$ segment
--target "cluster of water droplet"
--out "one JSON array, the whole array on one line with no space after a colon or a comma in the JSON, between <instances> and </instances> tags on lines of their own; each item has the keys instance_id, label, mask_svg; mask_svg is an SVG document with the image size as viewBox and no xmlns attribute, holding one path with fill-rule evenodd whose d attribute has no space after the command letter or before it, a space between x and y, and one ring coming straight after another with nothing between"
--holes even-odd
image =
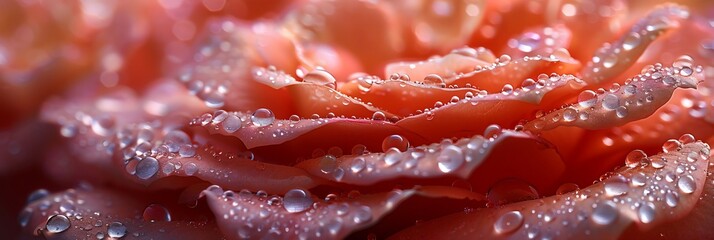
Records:
<instances>
[{"instance_id":1,"label":"cluster of water droplet","mask_svg":"<svg viewBox=\"0 0 714 240\"><path fill-rule=\"evenodd\" d=\"M696 191L697 185L693 176L698 170L698 163L710 157L710 149L708 145L696 142L692 135L686 134L677 140L673 139L668 141L662 146L663 153L649 157L642 151L636 150L628 155L625 162L627 167L615 173L608 174L601 183L579 190L575 184L562 185L557 199L544 199L545 205L539 205L529 210L517 210L503 211L494 223L493 229L496 234L514 234L531 239L545 237L569 236L573 233L589 235L598 228L593 227L585 231L566 231L570 227L574 228L588 224L601 227L615 226L623 218L642 224L649 224L659 218L666 218L660 214L674 214L682 199Z\"/></svg>"},{"instance_id":2,"label":"cluster of water droplet","mask_svg":"<svg viewBox=\"0 0 714 240\"><path fill-rule=\"evenodd\" d=\"M291 236L296 236L301 239L318 238L336 238L343 237L353 228L365 225L373 220L373 210L368 206L331 194L324 200L319 200L313 197L308 191L300 189L289 190L283 197L274 195L270 195L263 191L254 193L248 190L242 190L237 193L230 190L224 191L219 187L214 185L208 188L209 202L214 211L224 213L217 217L219 222L229 225L232 229L236 229L236 233L239 238L277 237L287 234ZM211 197L218 197L220 205L211 205Z\"/></svg>"}]
</instances>

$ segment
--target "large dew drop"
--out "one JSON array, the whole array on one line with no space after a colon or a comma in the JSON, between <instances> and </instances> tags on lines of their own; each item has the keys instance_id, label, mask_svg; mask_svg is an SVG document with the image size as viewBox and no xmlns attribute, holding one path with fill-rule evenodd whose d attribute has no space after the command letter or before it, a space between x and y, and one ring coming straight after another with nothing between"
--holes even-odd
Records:
<instances>
[{"instance_id":1,"label":"large dew drop","mask_svg":"<svg viewBox=\"0 0 714 240\"><path fill-rule=\"evenodd\" d=\"M253 113L251 117L251 120L255 126L266 126L270 125L275 121L275 117L272 111L268 109L264 108L260 108Z\"/></svg>"},{"instance_id":2,"label":"large dew drop","mask_svg":"<svg viewBox=\"0 0 714 240\"><path fill-rule=\"evenodd\" d=\"M693 193L696 189L696 184L692 178L693 177L686 175L688 176L683 176L678 179L677 185L680 191L684 193L689 194Z\"/></svg>"},{"instance_id":3,"label":"large dew drop","mask_svg":"<svg viewBox=\"0 0 714 240\"><path fill-rule=\"evenodd\" d=\"M619 213L614 203L610 201L605 201L607 202L602 202L597 204L593 211L592 216L592 221L600 225L607 225L613 223L618 217Z\"/></svg>"},{"instance_id":4,"label":"large dew drop","mask_svg":"<svg viewBox=\"0 0 714 240\"><path fill-rule=\"evenodd\" d=\"M512 232L518 229L522 224L524 219L522 215L519 211L509 211L498 218L494 224L494 231L499 234L503 234Z\"/></svg>"},{"instance_id":5,"label":"large dew drop","mask_svg":"<svg viewBox=\"0 0 714 240\"><path fill-rule=\"evenodd\" d=\"M409 146L409 143L407 139L400 135L391 135L385 138L382 143L382 149L385 153L388 149L392 148L395 148L402 152L406 151Z\"/></svg>"},{"instance_id":6,"label":"large dew drop","mask_svg":"<svg viewBox=\"0 0 714 240\"><path fill-rule=\"evenodd\" d=\"M227 116L223 122L223 130L229 133L233 133L240 129L242 125L240 118L232 114Z\"/></svg>"},{"instance_id":7,"label":"large dew drop","mask_svg":"<svg viewBox=\"0 0 714 240\"><path fill-rule=\"evenodd\" d=\"M625 163L628 167L632 168L640 166L643 162L647 161L647 155L641 150L633 150L626 156Z\"/></svg>"},{"instance_id":8,"label":"large dew drop","mask_svg":"<svg viewBox=\"0 0 714 240\"><path fill-rule=\"evenodd\" d=\"M581 92L578 97L578 104L582 107L588 108L594 106L597 101L597 95L594 91L590 90L586 90L586 91Z\"/></svg>"},{"instance_id":9,"label":"large dew drop","mask_svg":"<svg viewBox=\"0 0 714 240\"><path fill-rule=\"evenodd\" d=\"M136 176L140 178L145 180L150 178L156 174L158 172L159 168L159 164L157 159L153 157L147 157L137 163L135 171Z\"/></svg>"},{"instance_id":10,"label":"large dew drop","mask_svg":"<svg viewBox=\"0 0 714 240\"><path fill-rule=\"evenodd\" d=\"M464 161L464 157L461 149L453 145L450 145L443 150L437 158L439 170L446 173L454 172L457 169L462 165Z\"/></svg>"},{"instance_id":11,"label":"large dew drop","mask_svg":"<svg viewBox=\"0 0 714 240\"><path fill-rule=\"evenodd\" d=\"M107 229L107 232L110 238L121 238L125 236L127 232L127 228L120 222L114 222L110 223Z\"/></svg>"},{"instance_id":12,"label":"large dew drop","mask_svg":"<svg viewBox=\"0 0 714 240\"><path fill-rule=\"evenodd\" d=\"M169 211L163 205L157 204L152 204L148 206L147 206L144 211L142 215L142 216L145 221L156 222L164 221L168 222L171 221L171 215Z\"/></svg>"},{"instance_id":13,"label":"large dew drop","mask_svg":"<svg viewBox=\"0 0 714 240\"><path fill-rule=\"evenodd\" d=\"M51 233L59 233L67 230L70 226L70 221L66 216L62 215L52 215L47 221L46 225L46 229Z\"/></svg>"},{"instance_id":14,"label":"large dew drop","mask_svg":"<svg viewBox=\"0 0 714 240\"><path fill-rule=\"evenodd\" d=\"M313 199L311 197L309 193L304 190L300 189L292 189L287 192L284 197L283 202L283 206L288 212L293 213L301 212L306 210L311 207L313 203Z\"/></svg>"}]
</instances>

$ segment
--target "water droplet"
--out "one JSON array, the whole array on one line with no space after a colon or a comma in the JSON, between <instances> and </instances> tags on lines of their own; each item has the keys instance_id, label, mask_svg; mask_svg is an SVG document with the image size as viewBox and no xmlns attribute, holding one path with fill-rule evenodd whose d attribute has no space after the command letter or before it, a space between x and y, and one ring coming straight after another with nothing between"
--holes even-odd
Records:
<instances>
[{"instance_id":1,"label":"water droplet","mask_svg":"<svg viewBox=\"0 0 714 240\"><path fill-rule=\"evenodd\" d=\"M354 173L358 173L362 171L365 167L366 166L366 162L363 157L360 157L353 159L351 164L350 166L350 170Z\"/></svg>"},{"instance_id":2,"label":"water droplet","mask_svg":"<svg viewBox=\"0 0 714 240\"><path fill-rule=\"evenodd\" d=\"M390 148L385 152L384 159L383 159L385 163L386 166L391 166L397 163L401 160L401 153L398 149L394 148Z\"/></svg>"},{"instance_id":3,"label":"water droplet","mask_svg":"<svg viewBox=\"0 0 714 240\"><path fill-rule=\"evenodd\" d=\"M409 143L407 139L400 135L394 134L396 135L391 135L387 137L383 140L382 147L382 149L385 153L388 149L392 148L395 148L403 152L407 150L409 146Z\"/></svg>"},{"instance_id":4,"label":"water droplet","mask_svg":"<svg viewBox=\"0 0 714 240\"><path fill-rule=\"evenodd\" d=\"M594 91L590 90L586 90L582 92L581 92L578 97L578 103L581 107L588 108L594 106L597 101L597 95Z\"/></svg>"},{"instance_id":5,"label":"water droplet","mask_svg":"<svg viewBox=\"0 0 714 240\"><path fill-rule=\"evenodd\" d=\"M195 156L196 152L196 148L193 145L189 144L185 144L181 146L179 150L179 155L184 158L191 157Z\"/></svg>"},{"instance_id":6,"label":"water droplet","mask_svg":"<svg viewBox=\"0 0 714 240\"><path fill-rule=\"evenodd\" d=\"M59 233L67 230L70 226L70 221L67 216L61 215L52 215L47 221L46 225L46 229L51 233Z\"/></svg>"},{"instance_id":7,"label":"water droplet","mask_svg":"<svg viewBox=\"0 0 714 240\"><path fill-rule=\"evenodd\" d=\"M162 221L170 222L171 220L171 216L169 211L163 205L157 204L150 204L150 205L146 207L142 215L144 220L153 222Z\"/></svg>"},{"instance_id":8,"label":"water droplet","mask_svg":"<svg viewBox=\"0 0 714 240\"><path fill-rule=\"evenodd\" d=\"M677 82L677 81L674 77L667 75L669 76L665 76L662 80L663 84L664 84L668 86L672 86L676 84Z\"/></svg>"},{"instance_id":9,"label":"water droplet","mask_svg":"<svg viewBox=\"0 0 714 240\"><path fill-rule=\"evenodd\" d=\"M640 166L643 162L647 161L647 155L641 150L633 150L626 156L625 163L628 167L632 168Z\"/></svg>"},{"instance_id":10,"label":"water droplet","mask_svg":"<svg viewBox=\"0 0 714 240\"><path fill-rule=\"evenodd\" d=\"M501 206L510 203L536 199L540 196L539 195L536 189L526 182L519 179L510 178L512 179L504 179L499 181L492 186L488 191L486 197L488 201L490 206Z\"/></svg>"},{"instance_id":11,"label":"water droplet","mask_svg":"<svg viewBox=\"0 0 714 240\"><path fill-rule=\"evenodd\" d=\"M676 207L678 204L679 198L677 194L673 192L667 192L665 195L665 200L666 204L670 207Z\"/></svg>"},{"instance_id":12,"label":"water droplet","mask_svg":"<svg viewBox=\"0 0 714 240\"><path fill-rule=\"evenodd\" d=\"M18 221L19 221L21 227L23 227L23 228L27 226L32 217L33 210L31 209L33 208L26 208L21 211L18 217Z\"/></svg>"},{"instance_id":13,"label":"water droplet","mask_svg":"<svg viewBox=\"0 0 714 240\"><path fill-rule=\"evenodd\" d=\"M613 202L608 200L609 201L602 202L597 204L593 211L591 219L597 224L602 225L607 225L613 223L617 218L619 214L618 210Z\"/></svg>"},{"instance_id":14,"label":"water droplet","mask_svg":"<svg viewBox=\"0 0 714 240\"><path fill-rule=\"evenodd\" d=\"M696 189L696 184L691 176L687 175L688 176L683 176L678 179L677 185L680 191L688 194L693 193Z\"/></svg>"},{"instance_id":15,"label":"water droplet","mask_svg":"<svg viewBox=\"0 0 714 240\"><path fill-rule=\"evenodd\" d=\"M334 171L337 167L337 162L335 157L331 155L326 155L321 158L321 159L319 164L321 172L326 173L330 173Z\"/></svg>"},{"instance_id":16,"label":"water droplet","mask_svg":"<svg viewBox=\"0 0 714 240\"><path fill-rule=\"evenodd\" d=\"M485 130L484 129L483 137L486 138L493 138L497 136L498 134L502 133L502 130L500 126L496 124L492 124L488 126L487 126Z\"/></svg>"},{"instance_id":17,"label":"water droplet","mask_svg":"<svg viewBox=\"0 0 714 240\"><path fill-rule=\"evenodd\" d=\"M293 213L301 212L306 210L310 208L313 204L313 200L308 192L304 190L300 189L293 189L288 191L285 195L283 199L283 206L288 212Z\"/></svg>"},{"instance_id":18,"label":"water droplet","mask_svg":"<svg viewBox=\"0 0 714 240\"><path fill-rule=\"evenodd\" d=\"M626 179L622 176L614 176L607 179L607 180L604 184L605 193L609 196L613 197L616 196L620 196L626 194L629 189L629 187Z\"/></svg>"},{"instance_id":19,"label":"water droplet","mask_svg":"<svg viewBox=\"0 0 714 240\"><path fill-rule=\"evenodd\" d=\"M644 186L646 183L647 177L642 173L637 173L632 176L630 182L632 186L639 187Z\"/></svg>"},{"instance_id":20,"label":"water droplet","mask_svg":"<svg viewBox=\"0 0 714 240\"><path fill-rule=\"evenodd\" d=\"M505 84L502 89L502 94L507 95L511 94L513 91L513 86L510 84Z\"/></svg>"},{"instance_id":21,"label":"water droplet","mask_svg":"<svg viewBox=\"0 0 714 240\"><path fill-rule=\"evenodd\" d=\"M125 236L127 232L127 228L120 222L113 222L108 225L107 232L108 236L112 238L121 238Z\"/></svg>"},{"instance_id":22,"label":"water droplet","mask_svg":"<svg viewBox=\"0 0 714 240\"><path fill-rule=\"evenodd\" d=\"M614 94L608 93L603 97L602 104L603 108L604 108L608 110L613 110L619 107L620 105L619 98Z\"/></svg>"},{"instance_id":23,"label":"water droplet","mask_svg":"<svg viewBox=\"0 0 714 240\"><path fill-rule=\"evenodd\" d=\"M571 122L576 120L578 116L578 114L577 110L571 107L567 107L563 112L563 120L566 122Z\"/></svg>"},{"instance_id":24,"label":"water droplet","mask_svg":"<svg viewBox=\"0 0 714 240\"><path fill-rule=\"evenodd\" d=\"M682 67L680 70L680 75L687 77L687 76L691 76L693 73L693 72L692 68L688 67Z\"/></svg>"},{"instance_id":25,"label":"water droplet","mask_svg":"<svg viewBox=\"0 0 714 240\"><path fill-rule=\"evenodd\" d=\"M26 202L28 204L48 196L50 194L48 190L44 189L38 189L29 194L29 195Z\"/></svg>"},{"instance_id":26,"label":"water droplet","mask_svg":"<svg viewBox=\"0 0 714 240\"><path fill-rule=\"evenodd\" d=\"M223 122L223 130L229 133L233 133L240 129L242 125L241 119L238 116L231 114L227 116Z\"/></svg>"},{"instance_id":27,"label":"water droplet","mask_svg":"<svg viewBox=\"0 0 714 240\"><path fill-rule=\"evenodd\" d=\"M679 140L682 144L686 144L695 142L696 139L695 138L692 134L683 134L679 139Z\"/></svg>"},{"instance_id":28,"label":"water droplet","mask_svg":"<svg viewBox=\"0 0 714 240\"><path fill-rule=\"evenodd\" d=\"M454 171L462 165L464 161L464 157L461 149L453 145L449 145L449 146L443 149L440 154L437 158L438 166L441 171L445 173L449 173Z\"/></svg>"},{"instance_id":29,"label":"water droplet","mask_svg":"<svg viewBox=\"0 0 714 240\"><path fill-rule=\"evenodd\" d=\"M619 118L625 118L628 114L629 113L628 109L624 106L621 106L616 108L616 116Z\"/></svg>"},{"instance_id":30,"label":"water droplet","mask_svg":"<svg viewBox=\"0 0 714 240\"><path fill-rule=\"evenodd\" d=\"M386 120L386 116L383 112L379 111L375 111L372 116L372 120L377 121L384 121Z\"/></svg>"},{"instance_id":31,"label":"water droplet","mask_svg":"<svg viewBox=\"0 0 714 240\"><path fill-rule=\"evenodd\" d=\"M145 180L150 178L156 174L158 172L159 168L159 163L157 159L153 157L147 157L142 160L136 165L135 174L138 177Z\"/></svg>"},{"instance_id":32,"label":"water droplet","mask_svg":"<svg viewBox=\"0 0 714 240\"><path fill-rule=\"evenodd\" d=\"M366 206L361 206L354 210L353 212L353 216L352 218L354 223L359 224L364 223L372 219L372 211L370 207Z\"/></svg>"},{"instance_id":33,"label":"water droplet","mask_svg":"<svg viewBox=\"0 0 714 240\"><path fill-rule=\"evenodd\" d=\"M631 32L633 33L629 33L625 38L622 46L625 51L628 51L633 49L638 46L641 42L641 38L639 34L635 32Z\"/></svg>"},{"instance_id":34,"label":"water droplet","mask_svg":"<svg viewBox=\"0 0 714 240\"><path fill-rule=\"evenodd\" d=\"M260 108L253 113L251 117L251 120L255 126L266 126L270 125L275 121L275 117L272 111L268 109L264 108Z\"/></svg>"},{"instance_id":35,"label":"water droplet","mask_svg":"<svg viewBox=\"0 0 714 240\"><path fill-rule=\"evenodd\" d=\"M670 139L664 143L662 147L664 153L672 152L677 151L682 148L682 143L679 141L674 139Z\"/></svg>"},{"instance_id":36,"label":"water droplet","mask_svg":"<svg viewBox=\"0 0 714 240\"><path fill-rule=\"evenodd\" d=\"M614 66L617 62L618 60L617 55L611 54L613 55L609 55L604 58L602 63L605 68L610 68Z\"/></svg>"},{"instance_id":37,"label":"water droplet","mask_svg":"<svg viewBox=\"0 0 714 240\"><path fill-rule=\"evenodd\" d=\"M655 217L655 213L656 213L653 207L648 204L643 204L639 207L638 212L638 217L641 222L646 224L651 222L653 221Z\"/></svg>"},{"instance_id":38,"label":"water droplet","mask_svg":"<svg viewBox=\"0 0 714 240\"><path fill-rule=\"evenodd\" d=\"M423 80L423 83L429 85L444 87L445 87L445 82L442 77L436 74L430 74L426 76L425 76Z\"/></svg>"},{"instance_id":39,"label":"water droplet","mask_svg":"<svg viewBox=\"0 0 714 240\"><path fill-rule=\"evenodd\" d=\"M512 232L520 228L524 220L522 214L518 211L509 211L498 218L494 224L494 230L499 234L503 234Z\"/></svg>"},{"instance_id":40,"label":"water droplet","mask_svg":"<svg viewBox=\"0 0 714 240\"><path fill-rule=\"evenodd\" d=\"M322 69L316 69L306 74L303 79L304 82L308 82L317 84L327 86L334 89L336 80L333 75L326 71Z\"/></svg>"}]
</instances>

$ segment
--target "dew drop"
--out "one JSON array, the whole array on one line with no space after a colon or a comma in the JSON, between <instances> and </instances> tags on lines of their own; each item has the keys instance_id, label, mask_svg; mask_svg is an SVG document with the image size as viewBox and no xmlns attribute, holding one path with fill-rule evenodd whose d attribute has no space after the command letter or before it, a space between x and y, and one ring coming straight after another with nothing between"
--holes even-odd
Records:
<instances>
[{"instance_id":1,"label":"dew drop","mask_svg":"<svg viewBox=\"0 0 714 240\"><path fill-rule=\"evenodd\" d=\"M107 232L108 236L112 238L121 238L125 236L127 232L127 228L120 222L113 222L108 225Z\"/></svg>"},{"instance_id":2,"label":"dew drop","mask_svg":"<svg viewBox=\"0 0 714 240\"><path fill-rule=\"evenodd\" d=\"M509 211L498 218L494 224L494 229L496 233L501 234L509 233L514 231L520 228L524 220L523 215L518 211Z\"/></svg>"},{"instance_id":3,"label":"dew drop","mask_svg":"<svg viewBox=\"0 0 714 240\"><path fill-rule=\"evenodd\" d=\"M676 193L672 192L667 192L665 195L665 200L666 204L670 207L675 207L678 205L679 197Z\"/></svg>"},{"instance_id":4,"label":"dew drop","mask_svg":"<svg viewBox=\"0 0 714 240\"><path fill-rule=\"evenodd\" d=\"M662 147L664 153L667 153L677 151L682 148L682 143L679 141L674 139L670 139L664 143Z\"/></svg>"},{"instance_id":5,"label":"dew drop","mask_svg":"<svg viewBox=\"0 0 714 240\"><path fill-rule=\"evenodd\" d=\"M536 199L539 197L537 190L529 184L519 179L515 179L507 179L501 180L494 184L488 191L486 197L488 201L490 206L501 206L510 203Z\"/></svg>"},{"instance_id":6,"label":"dew drop","mask_svg":"<svg viewBox=\"0 0 714 240\"><path fill-rule=\"evenodd\" d=\"M625 195L629 189L629 187L626 179L622 176L615 176L608 178L606 182L604 184L604 189L606 194L611 197Z\"/></svg>"},{"instance_id":7,"label":"dew drop","mask_svg":"<svg viewBox=\"0 0 714 240\"><path fill-rule=\"evenodd\" d=\"M18 220L21 227L26 227L31 219L33 211L32 208L26 208L21 211L18 217Z\"/></svg>"},{"instance_id":8,"label":"dew drop","mask_svg":"<svg viewBox=\"0 0 714 240\"><path fill-rule=\"evenodd\" d=\"M223 122L223 130L229 133L233 133L240 129L242 125L242 123L239 117L231 114L227 116Z\"/></svg>"},{"instance_id":9,"label":"dew drop","mask_svg":"<svg viewBox=\"0 0 714 240\"><path fill-rule=\"evenodd\" d=\"M350 166L350 170L354 173L358 173L362 171L365 167L366 166L366 162L364 158L360 157L356 157L358 158L353 159L351 164Z\"/></svg>"},{"instance_id":10,"label":"dew drop","mask_svg":"<svg viewBox=\"0 0 714 240\"><path fill-rule=\"evenodd\" d=\"M508 55L501 55L497 60L499 64L499 65L503 65L507 64L511 61L511 57Z\"/></svg>"},{"instance_id":11,"label":"dew drop","mask_svg":"<svg viewBox=\"0 0 714 240\"><path fill-rule=\"evenodd\" d=\"M47 221L46 225L46 229L51 233L59 233L67 230L70 226L70 221L67 216L61 215L52 215Z\"/></svg>"},{"instance_id":12,"label":"dew drop","mask_svg":"<svg viewBox=\"0 0 714 240\"><path fill-rule=\"evenodd\" d=\"M653 207L649 204L643 204L639 207L638 212L638 217L640 221L641 222L646 224L651 222L654 221L655 215L655 211Z\"/></svg>"},{"instance_id":13,"label":"dew drop","mask_svg":"<svg viewBox=\"0 0 714 240\"><path fill-rule=\"evenodd\" d=\"M667 85L668 86L672 86L676 84L677 82L677 81L674 77L670 76L665 76L662 80L663 84Z\"/></svg>"},{"instance_id":14,"label":"dew drop","mask_svg":"<svg viewBox=\"0 0 714 240\"><path fill-rule=\"evenodd\" d=\"M334 76L328 72L319 68L308 73L303 77L303 81L306 82L327 86L334 89L336 80Z\"/></svg>"},{"instance_id":15,"label":"dew drop","mask_svg":"<svg viewBox=\"0 0 714 240\"><path fill-rule=\"evenodd\" d=\"M638 46L641 42L641 38L639 34L635 32L631 32L633 33L628 34L625 38L622 46L625 51L628 51L633 49Z\"/></svg>"},{"instance_id":16,"label":"dew drop","mask_svg":"<svg viewBox=\"0 0 714 240\"><path fill-rule=\"evenodd\" d=\"M272 111L268 109L264 108L260 108L253 113L251 117L251 120L255 126L266 126L270 125L274 122L275 118L275 117Z\"/></svg>"},{"instance_id":17,"label":"dew drop","mask_svg":"<svg viewBox=\"0 0 714 240\"><path fill-rule=\"evenodd\" d=\"M372 120L377 121L384 121L386 120L386 116L383 112L379 111L375 111L372 116Z\"/></svg>"},{"instance_id":18,"label":"dew drop","mask_svg":"<svg viewBox=\"0 0 714 240\"><path fill-rule=\"evenodd\" d=\"M150 178L156 174L158 172L159 168L159 163L157 159L153 157L147 157L142 160L136 165L135 174L138 177L145 180Z\"/></svg>"},{"instance_id":19,"label":"dew drop","mask_svg":"<svg viewBox=\"0 0 714 240\"><path fill-rule=\"evenodd\" d=\"M313 200L308 192L304 190L300 189L293 189L288 191L285 195L283 199L283 206L288 212L293 213L301 212L306 210L310 208L313 204Z\"/></svg>"},{"instance_id":20,"label":"dew drop","mask_svg":"<svg viewBox=\"0 0 714 240\"><path fill-rule=\"evenodd\" d=\"M639 173L635 174L631 177L630 182L632 186L639 187L644 186L646 183L647 177L642 173Z\"/></svg>"},{"instance_id":21,"label":"dew drop","mask_svg":"<svg viewBox=\"0 0 714 240\"><path fill-rule=\"evenodd\" d=\"M449 173L454 171L462 165L464 161L464 157L461 149L453 145L449 145L449 146L442 150L440 154L437 158L438 166L440 170L445 173Z\"/></svg>"},{"instance_id":22,"label":"dew drop","mask_svg":"<svg viewBox=\"0 0 714 240\"><path fill-rule=\"evenodd\" d=\"M401 153L398 149L394 148L391 148L386 151L385 152L384 159L383 159L386 166L391 166L397 163L401 160Z\"/></svg>"},{"instance_id":23,"label":"dew drop","mask_svg":"<svg viewBox=\"0 0 714 240\"><path fill-rule=\"evenodd\" d=\"M445 87L445 82L442 77L436 74L430 74L426 76L425 76L423 80L423 83L429 85L444 87Z\"/></svg>"},{"instance_id":24,"label":"dew drop","mask_svg":"<svg viewBox=\"0 0 714 240\"><path fill-rule=\"evenodd\" d=\"M617 218L619 213L615 205L612 201L607 201L600 203L594 208L591 219L597 224L602 225L607 225L613 223Z\"/></svg>"},{"instance_id":25,"label":"dew drop","mask_svg":"<svg viewBox=\"0 0 714 240\"><path fill-rule=\"evenodd\" d=\"M680 75L687 77L687 76L691 76L693 73L693 72L692 68L688 67L684 66L686 67L682 67L679 73L680 73Z\"/></svg>"},{"instance_id":26,"label":"dew drop","mask_svg":"<svg viewBox=\"0 0 714 240\"><path fill-rule=\"evenodd\" d=\"M319 164L321 172L326 173L330 173L334 171L337 167L337 162L335 157L331 155L326 155L321 158L321 159Z\"/></svg>"},{"instance_id":27,"label":"dew drop","mask_svg":"<svg viewBox=\"0 0 714 240\"><path fill-rule=\"evenodd\" d=\"M617 62L618 60L617 56L613 54L614 55L609 55L604 58L602 63L604 68L610 68L614 66Z\"/></svg>"},{"instance_id":28,"label":"dew drop","mask_svg":"<svg viewBox=\"0 0 714 240\"><path fill-rule=\"evenodd\" d=\"M628 107L622 106L618 107L617 107L615 111L618 118L623 118L627 117L627 116L629 112L627 108Z\"/></svg>"},{"instance_id":29,"label":"dew drop","mask_svg":"<svg viewBox=\"0 0 714 240\"><path fill-rule=\"evenodd\" d=\"M354 223L359 224L364 223L372 219L372 211L370 207L366 206L361 206L354 210L353 212L353 216L352 218Z\"/></svg>"},{"instance_id":30,"label":"dew drop","mask_svg":"<svg viewBox=\"0 0 714 240\"><path fill-rule=\"evenodd\" d=\"M603 97L602 104L603 108L604 108L608 110L613 110L619 107L620 105L619 98L614 94L608 93Z\"/></svg>"},{"instance_id":31,"label":"dew drop","mask_svg":"<svg viewBox=\"0 0 714 240\"><path fill-rule=\"evenodd\" d=\"M382 143L382 148L384 152L391 148L395 148L402 152L406 151L409 146L409 143L407 139L400 135L394 134L396 135L391 135L385 138Z\"/></svg>"},{"instance_id":32,"label":"dew drop","mask_svg":"<svg viewBox=\"0 0 714 240\"><path fill-rule=\"evenodd\" d=\"M696 184L691 176L687 175L688 176L683 176L678 179L677 185L680 191L687 194L693 193L696 189Z\"/></svg>"},{"instance_id":33,"label":"dew drop","mask_svg":"<svg viewBox=\"0 0 714 240\"><path fill-rule=\"evenodd\" d=\"M510 84L505 84L502 89L502 91L501 89L502 94L507 95L511 94L513 91L513 86Z\"/></svg>"},{"instance_id":34,"label":"dew drop","mask_svg":"<svg viewBox=\"0 0 714 240\"><path fill-rule=\"evenodd\" d=\"M682 144L686 144L695 142L695 137L691 134L683 134L679 139L679 140Z\"/></svg>"},{"instance_id":35,"label":"dew drop","mask_svg":"<svg viewBox=\"0 0 714 240\"><path fill-rule=\"evenodd\" d=\"M590 90L586 90L582 92L581 92L578 97L578 103L581 107L588 108L594 106L597 101L597 95L594 91Z\"/></svg>"},{"instance_id":36,"label":"dew drop","mask_svg":"<svg viewBox=\"0 0 714 240\"><path fill-rule=\"evenodd\" d=\"M647 155L641 150L633 150L626 156L625 163L627 167L633 168L637 167L641 164L647 160Z\"/></svg>"},{"instance_id":37,"label":"dew drop","mask_svg":"<svg viewBox=\"0 0 714 240\"><path fill-rule=\"evenodd\" d=\"M145 221L156 222L162 221L169 222L171 221L171 215L169 211L163 205L159 204L150 204L150 205L146 207L142 215L142 216Z\"/></svg>"},{"instance_id":38,"label":"dew drop","mask_svg":"<svg viewBox=\"0 0 714 240\"><path fill-rule=\"evenodd\" d=\"M567 107L563 112L563 120L566 122L570 122L574 121L578 118L578 114L577 110L571 107Z\"/></svg>"}]
</instances>

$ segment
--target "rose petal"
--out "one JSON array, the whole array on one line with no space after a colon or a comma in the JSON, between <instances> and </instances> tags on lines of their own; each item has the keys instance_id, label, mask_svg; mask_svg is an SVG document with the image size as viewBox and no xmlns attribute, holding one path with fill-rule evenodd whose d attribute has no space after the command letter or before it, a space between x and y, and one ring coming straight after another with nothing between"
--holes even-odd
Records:
<instances>
[{"instance_id":1,"label":"rose petal","mask_svg":"<svg viewBox=\"0 0 714 240\"><path fill-rule=\"evenodd\" d=\"M397 150L389 150L385 153L375 153L363 155L353 155L336 158L330 155L305 161L297 165L313 175L333 181L355 185L369 186L374 190L376 183L394 180L401 185L432 185L440 183L450 184L457 178L468 179L475 192L484 192L495 183L504 178L513 177L526 181L541 189L548 189L562 172L563 168L558 155L543 142L531 135L523 132L501 131L495 125L487 138L480 136L461 139L454 143L450 141L407 149L404 153ZM512 148L521 149L517 155L508 149Z\"/></svg>"},{"instance_id":2,"label":"rose petal","mask_svg":"<svg viewBox=\"0 0 714 240\"><path fill-rule=\"evenodd\" d=\"M671 4L660 6L652 11L649 15L639 21L626 33L618 40L611 44L607 43L601 48L597 52L590 62L587 63L581 73L584 80L593 85L595 85L613 77L617 76L626 70L634 63L650 44L660 36L671 29L679 27L680 21L689 17L689 13L687 9L677 5Z\"/></svg>"},{"instance_id":3,"label":"rose petal","mask_svg":"<svg viewBox=\"0 0 714 240\"><path fill-rule=\"evenodd\" d=\"M49 239L79 239L137 237L166 238L199 238L203 237L218 238L224 237L212 220L206 220L206 216L195 210L188 209L184 206L176 206L164 197L145 193L138 197L134 195L130 197L129 193L103 189L71 189L35 200L28 204L20 214L19 220L25 233ZM167 210L166 206L171 206L171 211L166 210L165 214L169 214L169 221L165 221L166 216L158 216L163 220L153 221L148 220L145 211L148 206L161 202L165 203L157 206Z\"/></svg>"},{"instance_id":4,"label":"rose petal","mask_svg":"<svg viewBox=\"0 0 714 240\"><path fill-rule=\"evenodd\" d=\"M607 92L601 90L599 94L587 89L579 95L578 103L552 112L530 122L525 125L526 129L534 131L546 130L561 126L574 126L586 129L599 129L612 127L636 120L642 119L649 116L668 101L675 89L680 88L695 88L699 81L692 75L695 70L690 68L664 67L658 66L643 70L644 73L629 79L625 85Z\"/></svg>"},{"instance_id":5,"label":"rose petal","mask_svg":"<svg viewBox=\"0 0 714 240\"><path fill-rule=\"evenodd\" d=\"M454 239L469 239L475 236L490 238L502 238L515 237L519 238L556 236L568 238L618 238L631 224L642 230L649 230L681 218L689 214L698 202L705 183L710 147L702 142L688 143L681 150L655 155L650 159L665 160L661 168L656 168L652 165L645 165L633 168L621 168L608 179L581 190L547 198L516 203L497 208L481 209L469 214L459 213L417 225L392 237L396 239L422 238L437 239L445 238ZM673 175L672 181L666 179L665 175ZM694 169L677 172L677 168Z\"/></svg>"}]
</instances>

